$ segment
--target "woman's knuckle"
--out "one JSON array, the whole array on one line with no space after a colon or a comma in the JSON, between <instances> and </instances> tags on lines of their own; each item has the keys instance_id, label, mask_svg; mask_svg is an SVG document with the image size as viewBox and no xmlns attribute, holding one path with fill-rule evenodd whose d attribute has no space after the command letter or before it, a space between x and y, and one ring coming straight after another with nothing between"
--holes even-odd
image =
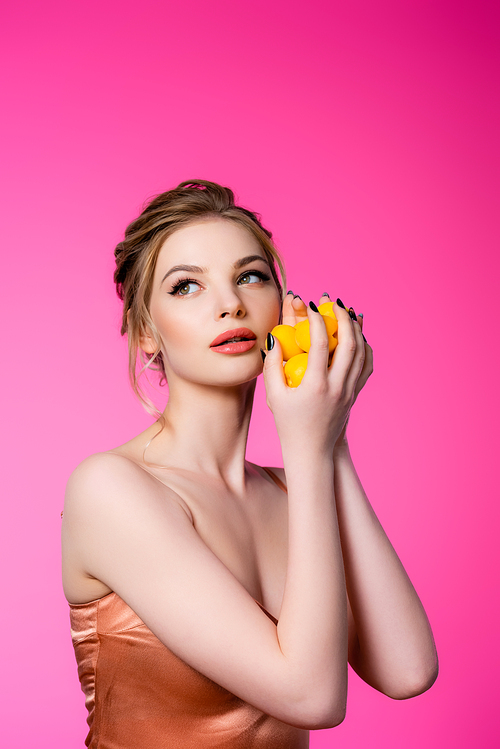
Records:
<instances>
[{"instance_id":1,"label":"woman's knuckle","mask_svg":"<svg viewBox=\"0 0 500 749\"><path fill-rule=\"evenodd\" d=\"M317 402L317 399L323 397L325 394L325 389L321 381L316 377L310 379L309 384L309 391L312 403Z\"/></svg>"},{"instance_id":2,"label":"woman's knuckle","mask_svg":"<svg viewBox=\"0 0 500 749\"><path fill-rule=\"evenodd\" d=\"M323 336L317 341L317 346L320 351L325 351L329 349L329 342L327 337Z\"/></svg>"},{"instance_id":3,"label":"woman's knuckle","mask_svg":"<svg viewBox=\"0 0 500 749\"><path fill-rule=\"evenodd\" d=\"M345 392L345 388L344 384L336 383L331 388L331 398L334 404L337 404L343 401L344 396Z\"/></svg>"},{"instance_id":4,"label":"woman's knuckle","mask_svg":"<svg viewBox=\"0 0 500 749\"><path fill-rule=\"evenodd\" d=\"M327 379L323 379L318 382L317 386L317 390L320 396L324 397L328 395L329 388L328 387L328 382L325 380Z\"/></svg>"},{"instance_id":5,"label":"woman's knuckle","mask_svg":"<svg viewBox=\"0 0 500 749\"><path fill-rule=\"evenodd\" d=\"M347 350L349 354L353 354L356 352L357 346L356 340L354 336L350 336L347 341L346 344Z\"/></svg>"}]
</instances>

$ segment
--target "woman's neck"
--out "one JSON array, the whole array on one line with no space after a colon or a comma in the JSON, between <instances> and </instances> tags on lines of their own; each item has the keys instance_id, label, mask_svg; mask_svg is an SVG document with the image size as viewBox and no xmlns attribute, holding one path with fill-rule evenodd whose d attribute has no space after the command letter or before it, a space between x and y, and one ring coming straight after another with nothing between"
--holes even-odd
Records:
<instances>
[{"instance_id":1,"label":"woman's neck","mask_svg":"<svg viewBox=\"0 0 500 749\"><path fill-rule=\"evenodd\" d=\"M256 379L239 386L230 388L212 387L184 381L170 389L168 403L164 411L165 427L151 443L146 452L146 461L193 472L206 474L224 483L236 492L243 491L245 486L245 457L248 432L256 384Z\"/></svg>"}]
</instances>

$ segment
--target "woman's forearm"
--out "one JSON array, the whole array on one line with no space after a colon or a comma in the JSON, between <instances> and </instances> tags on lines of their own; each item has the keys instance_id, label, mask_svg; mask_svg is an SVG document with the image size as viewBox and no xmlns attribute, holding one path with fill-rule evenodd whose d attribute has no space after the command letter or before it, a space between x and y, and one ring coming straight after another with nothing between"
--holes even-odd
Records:
<instances>
[{"instance_id":1,"label":"woman's forearm","mask_svg":"<svg viewBox=\"0 0 500 749\"><path fill-rule=\"evenodd\" d=\"M334 450L334 485L348 596L356 627L357 636L354 647L349 655L351 664L365 681L389 696L399 699L415 696L429 688L437 676L437 656L431 629L425 612L412 584L373 510L367 498L353 464L347 443L345 441Z\"/></svg>"},{"instance_id":2,"label":"woman's forearm","mask_svg":"<svg viewBox=\"0 0 500 749\"><path fill-rule=\"evenodd\" d=\"M289 523L287 575L277 631L281 650L294 665L293 671L305 692L318 699L323 712L332 716L331 726L344 718L347 690L347 610L345 581L333 485L334 471L331 456L320 457L318 452L303 445L291 448L283 447L284 466L287 478Z\"/></svg>"}]
</instances>

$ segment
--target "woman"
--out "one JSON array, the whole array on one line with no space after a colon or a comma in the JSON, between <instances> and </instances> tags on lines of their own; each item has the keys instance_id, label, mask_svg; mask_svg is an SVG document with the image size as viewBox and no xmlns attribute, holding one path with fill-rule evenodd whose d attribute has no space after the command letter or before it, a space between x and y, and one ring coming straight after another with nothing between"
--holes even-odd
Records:
<instances>
[{"instance_id":1,"label":"woman","mask_svg":"<svg viewBox=\"0 0 500 749\"><path fill-rule=\"evenodd\" d=\"M63 522L63 584L71 611L72 631L80 678L89 712L87 746L120 749L168 747L307 748L309 730L337 726L345 717L348 662L369 685L398 700L417 695L430 687L438 674L436 651L427 617L412 585L367 500L351 460L345 431L350 410L372 371L372 351L362 335L360 319L337 299L338 345L330 368L326 327L313 302L308 307L290 292L284 298L275 264L284 272L270 236L253 213L235 205L230 189L202 180L184 183L154 199L128 228L116 251L115 281L124 304L123 331L128 334L132 383L141 396L136 374L137 349L148 367L156 367L169 383L169 401L158 422L123 446L85 459L69 479ZM257 376L262 372L282 449L284 468L262 468L245 460L246 442ZM284 381L280 342L269 333L282 317L286 324L309 318L312 342L307 371L300 386L292 389Z\"/></svg>"}]
</instances>

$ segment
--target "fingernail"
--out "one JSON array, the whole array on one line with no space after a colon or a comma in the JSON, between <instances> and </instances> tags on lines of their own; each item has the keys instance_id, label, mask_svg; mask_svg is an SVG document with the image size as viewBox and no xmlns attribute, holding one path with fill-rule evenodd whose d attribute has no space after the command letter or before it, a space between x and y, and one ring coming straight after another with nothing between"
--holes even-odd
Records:
<instances>
[{"instance_id":1,"label":"fingernail","mask_svg":"<svg viewBox=\"0 0 500 749\"><path fill-rule=\"evenodd\" d=\"M330 297L328 293L329 292L323 292L323 295L321 296L327 296L329 299Z\"/></svg>"},{"instance_id":2,"label":"fingernail","mask_svg":"<svg viewBox=\"0 0 500 749\"><path fill-rule=\"evenodd\" d=\"M358 313L357 317L358 316L359 317L363 317L363 313Z\"/></svg>"},{"instance_id":3,"label":"fingernail","mask_svg":"<svg viewBox=\"0 0 500 749\"><path fill-rule=\"evenodd\" d=\"M346 309L344 304L343 303L340 298L337 298L336 302L338 306L339 306L344 309Z\"/></svg>"},{"instance_id":4,"label":"fingernail","mask_svg":"<svg viewBox=\"0 0 500 749\"><path fill-rule=\"evenodd\" d=\"M260 351L263 363L265 362L266 355L265 351L261 348L260 347Z\"/></svg>"},{"instance_id":5,"label":"fingernail","mask_svg":"<svg viewBox=\"0 0 500 749\"><path fill-rule=\"evenodd\" d=\"M293 294L292 295L295 293L291 290L290 289L287 293L287 295Z\"/></svg>"},{"instance_id":6,"label":"fingernail","mask_svg":"<svg viewBox=\"0 0 500 749\"><path fill-rule=\"evenodd\" d=\"M367 342L366 338L365 338L364 334L362 334L364 341Z\"/></svg>"},{"instance_id":7,"label":"fingernail","mask_svg":"<svg viewBox=\"0 0 500 749\"><path fill-rule=\"evenodd\" d=\"M295 298L299 298L302 302L302 300L300 296L295 294L294 296L294 300Z\"/></svg>"},{"instance_id":8,"label":"fingernail","mask_svg":"<svg viewBox=\"0 0 500 749\"><path fill-rule=\"evenodd\" d=\"M275 341L274 340L274 336L270 333L268 333L266 339L266 347L267 351L271 351L273 349Z\"/></svg>"},{"instance_id":9,"label":"fingernail","mask_svg":"<svg viewBox=\"0 0 500 749\"><path fill-rule=\"evenodd\" d=\"M316 305L311 301L309 302L309 306L314 312L318 312L318 309Z\"/></svg>"},{"instance_id":10,"label":"fingernail","mask_svg":"<svg viewBox=\"0 0 500 749\"><path fill-rule=\"evenodd\" d=\"M350 317L355 321L357 320L355 312L353 308L351 307L348 312L349 312Z\"/></svg>"}]
</instances>

